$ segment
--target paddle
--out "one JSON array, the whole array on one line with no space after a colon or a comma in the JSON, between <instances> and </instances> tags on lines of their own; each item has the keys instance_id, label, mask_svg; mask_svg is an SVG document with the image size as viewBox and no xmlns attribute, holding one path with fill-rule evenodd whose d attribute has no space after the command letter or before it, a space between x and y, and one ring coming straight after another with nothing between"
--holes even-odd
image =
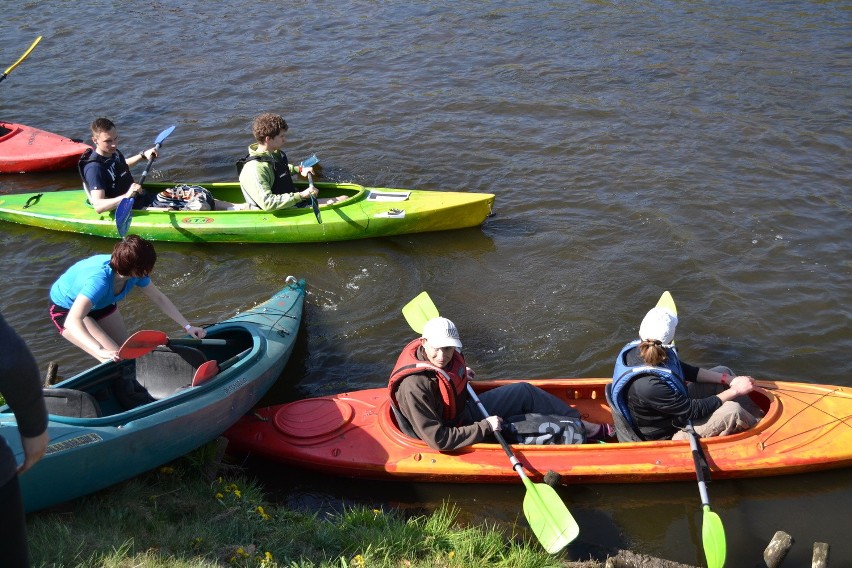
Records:
<instances>
[{"instance_id":1,"label":"paddle","mask_svg":"<svg viewBox=\"0 0 852 568\"><path fill-rule=\"evenodd\" d=\"M123 237L128 233L132 219L132 213L134 202L134 197L123 198L117 207L115 216L116 226L120 236ZM159 150L164 140L177 128L173 125L159 133L155 141L155 150ZM152 153L140 178L139 185L142 185L156 156Z\"/></svg>"},{"instance_id":2,"label":"paddle","mask_svg":"<svg viewBox=\"0 0 852 568\"><path fill-rule=\"evenodd\" d=\"M571 514L554 489L550 485L533 483L525 473L522 465L516 457L511 448L499 431L494 431L495 436L510 460L512 467L521 478L526 490L523 506L525 517L538 540L549 553L557 553L579 535L579 527ZM424 291L403 307L402 312L407 322L415 332L421 333L426 322L438 316L439 312L428 294ZM468 382L467 390L485 417L490 416Z\"/></svg>"},{"instance_id":3,"label":"paddle","mask_svg":"<svg viewBox=\"0 0 852 568\"><path fill-rule=\"evenodd\" d=\"M157 347L161 345L227 345L227 341L223 339L169 338L166 333L161 331L147 330L141 330L130 336L124 343L119 350L119 359L134 359L142 356L152 351Z\"/></svg>"},{"instance_id":4,"label":"paddle","mask_svg":"<svg viewBox=\"0 0 852 568\"><path fill-rule=\"evenodd\" d=\"M249 348L228 359L219 365L216 360L210 360L203 363L196 369L192 381L191 386L195 387L205 382L216 375L220 372L230 367L250 352L252 348Z\"/></svg>"},{"instance_id":5,"label":"paddle","mask_svg":"<svg viewBox=\"0 0 852 568\"><path fill-rule=\"evenodd\" d=\"M726 552L726 541L724 528L720 516L710 509L709 499L706 487L706 483L710 481L710 473L708 463L698 440L698 435L695 431L690 421L686 427L689 437L692 454L697 476L703 512L702 539L708 568L722 568L725 562Z\"/></svg>"},{"instance_id":6,"label":"paddle","mask_svg":"<svg viewBox=\"0 0 852 568\"><path fill-rule=\"evenodd\" d=\"M313 191L316 187L313 185L312 174L308 173L307 177L309 184L308 189L310 193L311 204L316 218L318 223L322 224L318 203Z\"/></svg>"},{"instance_id":7,"label":"paddle","mask_svg":"<svg viewBox=\"0 0 852 568\"><path fill-rule=\"evenodd\" d=\"M2 76L0 76L0 82L2 82L6 77L12 71L27 57L41 40L43 36L38 36L34 42L30 46L22 56L3 72Z\"/></svg>"},{"instance_id":8,"label":"paddle","mask_svg":"<svg viewBox=\"0 0 852 568\"><path fill-rule=\"evenodd\" d=\"M698 440L698 436L690 421L685 428L689 436L690 444L698 482L703 511L702 535L703 545L709 568L720 568L724 565L726 553L726 541L724 529L721 519L716 513L711 511L705 482L710 482L710 473L708 463ZM677 309L670 292L665 291L660 298L656 306L667 309L677 316Z\"/></svg>"}]
</instances>

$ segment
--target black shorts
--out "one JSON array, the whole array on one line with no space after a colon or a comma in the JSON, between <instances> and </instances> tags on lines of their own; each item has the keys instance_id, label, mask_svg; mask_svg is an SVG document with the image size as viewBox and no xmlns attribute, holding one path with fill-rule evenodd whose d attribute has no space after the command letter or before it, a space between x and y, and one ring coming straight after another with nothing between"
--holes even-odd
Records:
<instances>
[{"instance_id":1,"label":"black shorts","mask_svg":"<svg viewBox=\"0 0 852 568\"><path fill-rule=\"evenodd\" d=\"M51 303L49 311L52 320L61 335L65 329L64 324L67 316L70 310L63 308ZM115 312L117 309L117 304L112 304L108 306L100 309L90 311L87 315L87 317L91 317L96 321L104 318Z\"/></svg>"}]
</instances>

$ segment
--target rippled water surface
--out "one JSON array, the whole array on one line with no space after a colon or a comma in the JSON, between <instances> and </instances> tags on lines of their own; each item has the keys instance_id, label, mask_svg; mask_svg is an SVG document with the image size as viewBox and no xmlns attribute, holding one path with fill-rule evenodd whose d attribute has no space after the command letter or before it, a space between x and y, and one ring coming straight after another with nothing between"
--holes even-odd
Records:
<instances>
[{"instance_id":1,"label":"rippled water surface","mask_svg":"<svg viewBox=\"0 0 852 568\"><path fill-rule=\"evenodd\" d=\"M4 3L0 67L10 65L39 34L45 39L0 86L0 118L83 139L94 117L107 115L118 124L121 146L128 154L150 146L161 129L176 124L150 180L233 180L233 163L251 142L250 119L266 109L284 114L291 128L286 148L292 160L318 152L328 177L374 186L496 193L496 213L481 229L321 245L160 245L155 280L193 322L211 323L266 298L290 273L307 279L310 287L301 345L268 402L383 385L399 349L411 336L399 308L423 289L460 327L469 361L482 377L609 376L618 347L635 335L641 317L666 288L674 294L682 317L677 337L685 360L700 365L723 363L758 377L852 386L850 166L850 7L846 2L515 2L507 6L480 2L95 2ZM852 492L849 470L776 479L712 483L710 500L726 526L731 566L755 566L775 530L786 530L797 540L787 562L805 564L815 540L832 544L832 565L852 564L847 531ZM644 486L568 486L561 493L582 528L568 555L579 558L622 547L694 564L702 563L700 507L695 483ZM112 241L1 224L2 312L28 341L42 367L53 359L69 375L91 363L55 334L46 314L48 287L63 269L78 258L111 250ZM466 518L510 523L519 517L523 488L352 483L254 464L278 498L297 507L334 508L349 500L429 509L446 498L458 503ZM75 172L0 176L0 192L54 191L79 186ZM131 328L178 329L139 296L121 306Z\"/></svg>"}]
</instances>

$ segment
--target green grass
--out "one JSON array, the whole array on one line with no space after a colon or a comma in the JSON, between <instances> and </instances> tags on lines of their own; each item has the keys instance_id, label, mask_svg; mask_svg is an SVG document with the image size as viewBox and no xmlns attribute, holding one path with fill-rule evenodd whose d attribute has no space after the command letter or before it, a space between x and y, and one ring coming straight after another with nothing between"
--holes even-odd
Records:
<instances>
[{"instance_id":1,"label":"green grass","mask_svg":"<svg viewBox=\"0 0 852 568\"><path fill-rule=\"evenodd\" d=\"M508 538L487 525L465 527L456 522L458 510L447 503L429 515L405 518L399 512L357 507L336 514L321 516L293 511L265 502L261 488L242 473L209 480L203 473L205 459L191 456L92 496L75 501L70 507L28 515L28 531L33 567L197 568L212 567L364 568L369 567L477 567L536 568L568 566L564 559L546 554L536 542L525 541L511 534Z\"/></svg>"}]
</instances>

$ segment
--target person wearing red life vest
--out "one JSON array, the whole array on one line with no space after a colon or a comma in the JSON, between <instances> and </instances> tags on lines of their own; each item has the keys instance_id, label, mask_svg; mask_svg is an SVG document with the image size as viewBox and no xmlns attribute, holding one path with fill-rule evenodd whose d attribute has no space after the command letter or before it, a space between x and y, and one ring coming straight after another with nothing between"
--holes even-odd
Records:
<instances>
[{"instance_id":1,"label":"person wearing red life vest","mask_svg":"<svg viewBox=\"0 0 852 568\"><path fill-rule=\"evenodd\" d=\"M536 413L569 417L579 421L579 412L554 396L525 382L519 382L495 388L480 394L483 405L493 415L483 418L468 395L467 384L475 374L466 364L460 350L462 346L457 328L449 319L439 317L426 322L421 337L408 343L400 354L389 381L389 394L394 412L401 429L408 434L421 439L434 450L449 451L484 441L494 432L502 428L504 418L529 413ZM614 432L610 427L583 421L587 440L608 438Z\"/></svg>"}]
</instances>

